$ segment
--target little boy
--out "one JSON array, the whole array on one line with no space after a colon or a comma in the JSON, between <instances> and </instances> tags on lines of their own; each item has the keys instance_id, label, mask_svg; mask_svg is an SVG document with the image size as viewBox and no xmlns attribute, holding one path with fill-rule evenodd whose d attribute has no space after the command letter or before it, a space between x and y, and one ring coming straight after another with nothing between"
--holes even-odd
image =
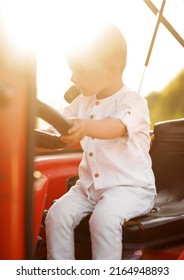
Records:
<instances>
[{"instance_id":1,"label":"little boy","mask_svg":"<svg viewBox=\"0 0 184 280\"><path fill-rule=\"evenodd\" d=\"M72 81L81 93L64 111L64 116L70 119L73 125L68 134L60 138L69 145L80 141L83 151L83 157L79 167L79 179L74 186L51 207L46 219L46 231L48 255L48 259L74 259L74 229L87 214L92 213L89 223L92 246L92 256L93 260L122 259L122 226L124 222L134 217L148 213L153 206L155 194L155 183L149 153L150 138L149 133L149 113L145 99L124 85L122 76L126 63L127 48L125 40L119 29L112 25L107 25L91 42L78 49L68 55L68 62L72 72Z\"/></svg>"}]
</instances>

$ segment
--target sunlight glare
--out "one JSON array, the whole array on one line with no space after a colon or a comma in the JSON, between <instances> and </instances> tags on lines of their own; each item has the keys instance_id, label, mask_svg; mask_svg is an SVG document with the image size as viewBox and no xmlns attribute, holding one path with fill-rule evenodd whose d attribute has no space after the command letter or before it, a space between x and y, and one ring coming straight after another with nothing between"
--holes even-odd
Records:
<instances>
[{"instance_id":1,"label":"sunlight glare","mask_svg":"<svg viewBox=\"0 0 184 280\"><path fill-rule=\"evenodd\" d=\"M38 27L37 8L37 3L35 0L31 1L27 1L19 0L15 1L7 0L1 0L1 14L3 23L8 41L11 47L18 53L23 53L36 52L38 40L37 25Z\"/></svg>"},{"instance_id":2,"label":"sunlight glare","mask_svg":"<svg viewBox=\"0 0 184 280\"><path fill-rule=\"evenodd\" d=\"M75 42L82 43L83 37L90 37L92 34L91 30L105 23L110 22L118 26L126 38L128 49L128 53L127 66L124 75L124 82L137 91L142 74L146 57L156 22L157 19L145 4L144 1L130 0L59 0L0 0L3 5L2 14L8 36L12 43L12 47L20 51L29 51L36 50L37 54L37 75L38 97L44 100L54 106L59 108L65 91L71 86L70 73L65 56L67 50L71 48ZM150 63L142 89L141 94L145 95L150 93L151 90L157 90L167 83L170 78L177 73L182 66L182 47L174 40L169 32L163 26L159 29ZM184 0L167 0L164 14L171 22L183 37L183 14ZM152 0L157 7L160 8L162 0ZM172 48L172 56L168 53Z\"/></svg>"}]
</instances>

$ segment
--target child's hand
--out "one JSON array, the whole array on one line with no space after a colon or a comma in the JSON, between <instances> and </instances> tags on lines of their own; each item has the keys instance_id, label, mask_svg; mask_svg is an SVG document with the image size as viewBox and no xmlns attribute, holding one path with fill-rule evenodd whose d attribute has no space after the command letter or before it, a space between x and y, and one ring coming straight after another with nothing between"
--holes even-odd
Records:
<instances>
[{"instance_id":1,"label":"child's hand","mask_svg":"<svg viewBox=\"0 0 184 280\"><path fill-rule=\"evenodd\" d=\"M72 119L71 118L70 123L74 125L69 129L68 134L68 135L61 136L61 140L68 145L72 145L77 143L83 139L87 134L87 120L77 119Z\"/></svg>"}]
</instances>

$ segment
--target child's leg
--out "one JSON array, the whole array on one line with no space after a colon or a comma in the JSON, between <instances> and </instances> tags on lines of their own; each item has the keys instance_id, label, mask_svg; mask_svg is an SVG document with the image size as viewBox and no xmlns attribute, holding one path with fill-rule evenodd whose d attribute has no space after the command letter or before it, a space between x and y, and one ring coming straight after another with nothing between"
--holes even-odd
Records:
<instances>
[{"instance_id":1,"label":"child's leg","mask_svg":"<svg viewBox=\"0 0 184 280\"><path fill-rule=\"evenodd\" d=\"M86 216L88 213L93 211L94 205L88 200L87 196L81 188L77 186L70 189L71 190L55 202L49 210L45 223L46 225L47 252L48 259L74 259L74 228L78 225L82 218Z\"/></svg>"},{"instance_id":2,"label":"child's leg","mask_svg":"<svg viewBox=\"0 0 184 280\"><path fill-rule=\"evenodd\" d=\"M107 190L103 193L101 198L96 205L90 220L90 226L92 245L92 251L93 259L112 259L114 260L122 258L122 226L124 222L134 217L142 215L148 213L151 209L153 205L154 201L154 191L136 187L122 187L118 186L111 189Z\"/></svg>"}]
</instances>

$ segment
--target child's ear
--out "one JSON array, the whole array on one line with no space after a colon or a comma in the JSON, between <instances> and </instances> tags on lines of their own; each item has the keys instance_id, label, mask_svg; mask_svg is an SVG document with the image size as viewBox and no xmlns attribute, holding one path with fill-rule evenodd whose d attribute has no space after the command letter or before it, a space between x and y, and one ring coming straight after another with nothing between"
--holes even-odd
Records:
<instances>
[{"instance_id":1,"label":"child's ear","mask_svg":"<svg viewBox=\"0 0 184 280\"><path fill-rule=\"evenodd\" d=\"M114 75L115 77L118 72L118 66L115 64L109 64L107 67L107 78L110 79L114 77Z\"/></svg>"}]
</instances>

